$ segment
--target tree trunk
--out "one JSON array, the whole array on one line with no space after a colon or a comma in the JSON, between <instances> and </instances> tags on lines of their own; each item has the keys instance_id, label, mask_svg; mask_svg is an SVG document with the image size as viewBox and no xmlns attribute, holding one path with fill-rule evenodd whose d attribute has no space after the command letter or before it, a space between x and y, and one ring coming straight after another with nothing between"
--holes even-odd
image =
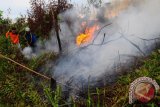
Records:
<instances>
[{"instance_id":1,"label":"tree trunk","mask_svg":"<svg viewBox=\"0 0 160 107\"><path fill-rule=\"evenodd\" d=\"M55 29L58 42L59 50L60 53L62 50L61 41L59 35L59 30L58 19L58 15L56 11L55 18Z\"/></svg>"},{"instance_id":2,"label":"tree trunk","mask_svg":"<svg viewBox=\"0 0 160 107\"><path fill-rule=\"evenodd\" d=\"M58 18L59 10L60 0L58 0L58 5L55 15L54 13L55 17L54 15L55 19L55 29L58 42L59 50L60 53L62 51L62 47L60 38L59 33L59 29Z\"/></svg>"}]
</instances>

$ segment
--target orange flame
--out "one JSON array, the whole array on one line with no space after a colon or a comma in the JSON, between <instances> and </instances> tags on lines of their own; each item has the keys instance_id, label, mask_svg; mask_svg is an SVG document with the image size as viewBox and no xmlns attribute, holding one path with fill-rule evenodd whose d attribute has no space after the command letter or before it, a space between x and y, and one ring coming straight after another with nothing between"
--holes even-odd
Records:
<instances>
[{"instance_id":1,"label":"orange flame","mask_svg":"<svg viewBox=\"0 0 160 107\"><path fill-rule=\"evenodd\" d=\"M109 19L113 18L117 16L124 10L129 7L130 3L131 5L131 0L112 0L111 5L110 3L109 7L106 7L106 11L105 12L104 17ZM80 33L77 37L76 40L76 44L79 46L83 44L85 44L91 42L93 39L94 34L99 28L99 26L95 24L96 25L91 26L93 27L88 27L86 28L84 33ZM96 10L94 14L93 12L90 18L90 20L95 21L97 21L96 17L95 17L97 13ZM86 27L87 23L88 22L82 22L81 26L82 28ZM80 14L79 17L79 18L83 18L84 16Z\"/></svg>"},{"instance_id":2,"label":"orange flame","mask_svg":"<svg viewBox=\"0 0 160 107\"><path fill-rule=\"evenodd\" d=\"M80 33L77 37L76 40L76 44L79 46L83 44L91 42L93 38L93 36L96 30L97 31L99 29L98 25L95 24L94 26L87 28L86 29L84 33Z\"/></svg>"}]
</instances>

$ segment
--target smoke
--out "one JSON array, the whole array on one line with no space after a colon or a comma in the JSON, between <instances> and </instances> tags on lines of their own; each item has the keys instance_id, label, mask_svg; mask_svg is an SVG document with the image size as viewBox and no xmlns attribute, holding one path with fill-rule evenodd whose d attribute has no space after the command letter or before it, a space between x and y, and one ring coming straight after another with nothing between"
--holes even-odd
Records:
<instances>
[{"instance_id":1,"label":"smoke","mask_svg":"<svg viewBox=\"0 0 160 107\"><path fill-rule=\"evenodd\" d=\"M26 57L24 58L30 59L36 57L36 54L34 54L32 48L30 47L25 47L22 52L22 54Z\"/></svg>"},{"instance_id":2,"label":"smoke","mask_svg":"<svg viewBox=\"0 0 160 107\"><path fill-rule=\"evenodd\" d=\"M38 40L35 45L34 47L29 47L31 46L26 47L22 50L22 54L23 54L25 58L29 59L36 58L41 55L45 53L52 52L58 53L58 51L59 51L57 46L58 44L55 36L52 36L49 40L45 40L41 41L43 40ZM55 35L54 31L51 31L50 35Z\"/></svg>"},{"instance_id":3,"label":"smoke","mask_svg":"<svg viewBox=\"0 0 160 107\"><path fill-rule=\"evenodd\" d=\"M119 55L144 56L150 53L153 48L153 44L155 44L155 38L159 38L160 30L160 13L159 15L160 7L160 0L120 0L119 2L115 2L107 3L103 4L103 6L99 8L92 6L89 8L77 8L75 7L71 9L60 15L61 19L64 21L60 22L61 29L60 36L62 41L63 47L63 54L60 59L56 63L56 67L52 68L53 77L58 81L64 83L68 81L72 81L74 85L76 84L80 85L80 81L84 83L84 84L88 82L88 78L90 77L92 83L93 82L106 73L108 75L116 73L112 69L115 63L120 63L117 61L121 61L121 63L126 64L128 63L129 57L123 57L119 58ZM94 42L78 47L75 42L76 38L79 33L85 29L80 26L83 21L89 22L88 27L96 23L100 26L100 30L95 33L94 38ZM45 45L45 49L42 51L52 51L58 49L54 49L56 42L55 36L52 36L50 40Z\"/></svg>"}]
</instances>

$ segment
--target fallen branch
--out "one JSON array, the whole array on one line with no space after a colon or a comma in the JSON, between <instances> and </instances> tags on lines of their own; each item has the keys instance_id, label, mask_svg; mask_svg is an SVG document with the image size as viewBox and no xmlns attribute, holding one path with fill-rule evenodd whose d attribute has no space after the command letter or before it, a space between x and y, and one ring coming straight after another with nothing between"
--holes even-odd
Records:
<instances>
[{"instance_id":1,"label":"fallen branch","mask_svg":"<svg viewBox=\"0 0 160 107\"><path fill-rule=\"evenodd\" d=\"M106 27L112 24L113 23L108 23L110 24L107 24L100 28L99 32L97 34L94 39L92 43L94 43L94 42L97 38L101 31Z\"/></svg>"},{"instance_id":2,"label":"fallen branch","mask_svg":"<svg viewBox=\"0 0 160 107\"><path fill-rule=\"evenodd\" d=\"M120 33L124 39L134 46L136 48L140 51L138 52L141 52L142 55L145 56L145 53L141 50L139 46L127 38L121 33Z\"/></svg>"},{"instance_id":3,"label":"fallen branch","mask_svg":"<svg viewBox=\"0 0 160 107\"><path fill-rule=\"evenodd\" d=\"M44 78L45 79L50 80L52 79L44 75L33 70L15 61L1 54L0 53L0 57L10 61L22 67L35 74Z\"/></svg>"}]
</instances>

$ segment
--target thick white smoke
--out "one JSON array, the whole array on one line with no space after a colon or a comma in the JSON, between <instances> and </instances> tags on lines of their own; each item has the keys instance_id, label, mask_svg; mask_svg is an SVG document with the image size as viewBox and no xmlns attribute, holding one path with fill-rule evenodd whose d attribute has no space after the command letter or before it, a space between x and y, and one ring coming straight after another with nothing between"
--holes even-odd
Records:
<instances>
[{"instance_id":1,"label":"thick white smoke","mask_svg":"<svg viewBox=\"0 0 160 107\"><path fill-rule=\"evenodd\" d=\"M41 55L48 52L53 52L54 50L55 53L58 52L57 41L55 37L56 36L52 36L50 40L46 40L42 41L41 40L37 41L36 46L34 47L29 47L31 46L26 47L22 50L22 54L26 57L25 58L29 59L36 58ZM54 32L51 32L51 35L56 35L54 33Z\"/></svg>"},{"instance_id":2,"label":"thick white smoke","mask_svg":"<svg viewBox=\"0 0 160 107\"><path fill-rule=\"evenodd\" d=\"M99 19L99 25L102 27L108 23L112 23L111 25L104 28L100 33L95 40L93 44L86 47L77 47L75 43L76 37L81 26L79 24L80 21L76 18L79 13L78 9L74 8L61 15L65 21L68 17L73 22L72 26L68 27L63 21L61 24L61 34L62 32L61 39L67 42L68 52L57 62L57 66L53 70L53 75L57 80L62 82L70 80L72 78L77 81L86 80L86 83L89 76L94 77L95 79L105 73L112 74L111 69L116 62L118 58L118 54L139 55L143 55L147 54L150 47L156 41L145 41L139 38L151 39L159 37L160 31L160 13L159 15L160 7L160 0L144 0L142 1L132 0L130 6L124 10L117 16L111 19L105 19L102 17L104 13L104 9L108 8L99 9L95 8L96 11L101 12L98 14L100 18L104 19L103 24ZM122 63L126 63L128 58L121 58ZM104 39L104 33L107 34ZM108 5L104 4L104 6L110 6Z\"/></svg>"},{"instance_id":3,"label":"thick white smoke","mask_svg":"<svg viewBox=\"0 0 160 107\"><path fill-rule=\"evenodd\" d=\"M130 1L127 7L121 10L118 15L110 19L104 17L109 14L106 12L109 11L110 7L117 9L116 5L109 3L103 4L103 8L99 8L92 6L90 8L78 8L74 7L74 8L60 15L63 21L59 23L61 27L60 37L62 41L63 48L63 52L61 58L57 61L56 65L52 70L53 76L57 81L64 82L68 81L72 78L75 83L81 81L87 82L89 76L95 80L99 77L105 73L109 75L115 73L115 71L111 70L114 64L120 62L125 64L131 58L127 57L123 57L119 59L119 54L123 54L136 56L147 55L152 48L151 46L156 42L151 40L152 41L142 40L143 39L149 39L158 38L160 33L160 13L159 15L160 7L160 0L120 0L123 1ZM91 19L98 18L98 24L100 28L108 24L111 24L103 28L100 33L96 32L94 36L96 38L93 44L84 46L78 47L75 42L78 34L80 30L85 29L79 25L83 22L77 17L83 17L83 21L88 21L86 20ZM57 45L56 38L55 34L53 33L50 40L43 44L44 45L38 44L38 45L36 50L38 54L48 51L58 51ZM24 54L29 57L29 54L33 52L27 47L24 51ZM95 24L95 21L92 21L91 24Z\"/></svg>"},{"instance_id":4,"label":"thick white smoke","mask_svg":"<svg viewBox=\"0 0 160 107\"><path fill-rule=\"evenodd\" d=\"M25 47L22 52L22 54L26 57L24 58L30 59L36 57L36 55L33 51L31 47Z\"/></svg>"}]
</instances>

